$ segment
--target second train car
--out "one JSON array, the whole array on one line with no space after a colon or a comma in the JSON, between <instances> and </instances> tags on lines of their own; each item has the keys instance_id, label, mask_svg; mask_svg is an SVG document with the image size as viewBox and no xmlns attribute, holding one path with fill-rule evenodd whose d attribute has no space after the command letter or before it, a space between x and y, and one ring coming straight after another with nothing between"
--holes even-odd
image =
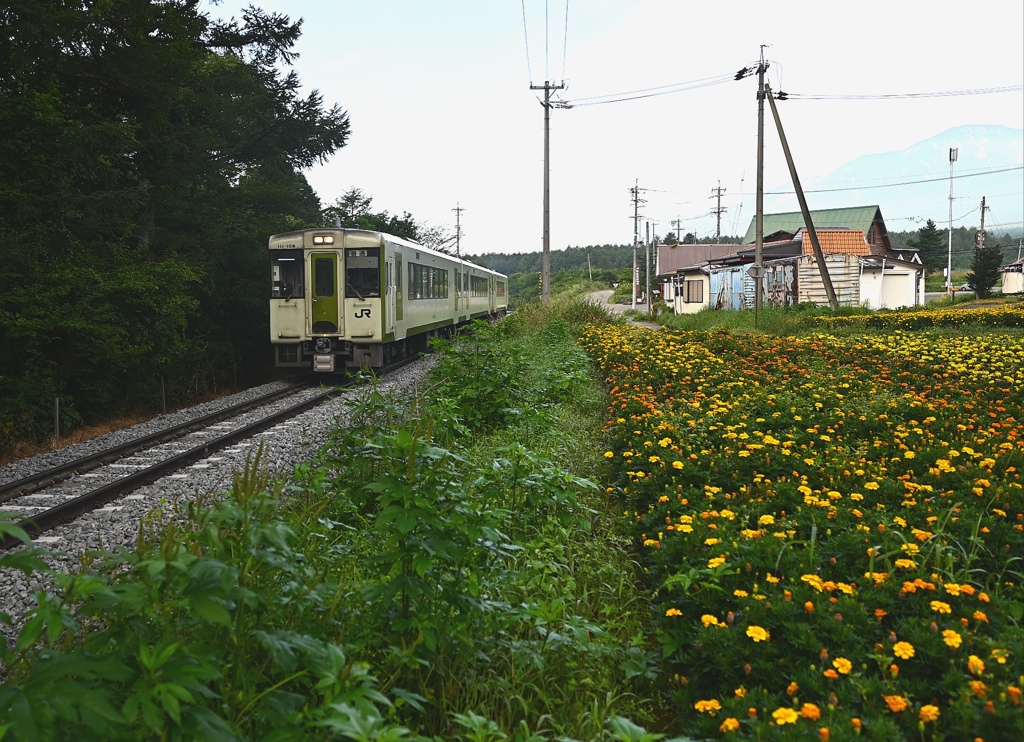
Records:
<instances>
[{"instance_id":1,"label":"second train car","mask_svg":"<svg viewBox=\"0 0 1024 742\"><path fill-rule=\"evenodd\" d=\"M271 271L270 333L277 367L302 367L325 373L353 369L384 367L396 360L427 349L429 337L445 334L473 319L500 315L508 310L508 277L464 260L385 233L347 228L318 228L275 234L269 240Z\"/></svg>"}]
</instances>

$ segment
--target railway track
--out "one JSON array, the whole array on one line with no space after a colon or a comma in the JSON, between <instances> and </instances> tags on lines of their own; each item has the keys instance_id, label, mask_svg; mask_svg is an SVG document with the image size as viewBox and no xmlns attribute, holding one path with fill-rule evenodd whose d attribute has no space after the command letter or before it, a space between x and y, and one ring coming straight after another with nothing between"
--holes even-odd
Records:
<instances>
[{"instance_id":1,"label":"railway track","mask_svg":"<svg viewBox=\"0 0 1024 742\"><path fill-rule=\"evenodd\" d=\"M160 431L0 486L0 512L20 519L14 523L32 537L104 505L112 500L272 427L326 401L339 389L355 382L349 382L326 389L265 415L254 414L259 408L272 404L309 387L308 382L295 383L257 398ZM0 541L0 549L6 550L22 543L16 539L4 536Z\"/></svg>"}]
</instances>

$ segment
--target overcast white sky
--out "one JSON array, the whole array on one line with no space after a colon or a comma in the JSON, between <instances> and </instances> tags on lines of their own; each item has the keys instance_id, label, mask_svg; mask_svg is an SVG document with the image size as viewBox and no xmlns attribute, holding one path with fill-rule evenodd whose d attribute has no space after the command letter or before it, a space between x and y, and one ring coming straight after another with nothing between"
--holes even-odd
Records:
<instances>
[{"instance_id":1,"label":"overcast white sky","mask_svg":"<svg viewBox=\"0 0 1024 742\"><path fill-rule=\"evenodd\" d=\"M756 63L763 44L771 88L792 93L854 96L959 91L1022 85L1024 81L1024 4L1017 0L863 0L859 3L732 0L718 3L676 0L567 0L510 0L256 0L255 6L305 19L295 67L304 85L347 110L353 127L348 145L306 175L326 206L354 186L373 198L373 209L411 213L417 221L454 227L456 204L462 208L462 254L539 251L542 245L544 92L529 89L548 80L568 85L559 95L576 107L551 111L551 248L632 242L631 186L644 187L640 238L648 220L662 236L680 219L683 233L715 234L713 188L723 188L722 233L742 234L754 213L756 168L756 75L735 83L733 72ZM791 100L778 104L801 180L805 184L860 156L900 150L958 125L986 124L1024 128L1024 93L1019 90L994 94L879 100ZM723 77L727 82L618 103L580 106L587 98ZM771 117L766 107L765 187L789 184L788 173ZM928 217L944 224L949 202L944 199L926 214L883 213L891 229L916 229L901 218ZM238 16L245 3L231 0L212 6L205 0L212 17ZM862 191L851 195L851 205L880 202L880 196ZM945 151L935 170L949 172Z\"/></svg>"}]
</instances>

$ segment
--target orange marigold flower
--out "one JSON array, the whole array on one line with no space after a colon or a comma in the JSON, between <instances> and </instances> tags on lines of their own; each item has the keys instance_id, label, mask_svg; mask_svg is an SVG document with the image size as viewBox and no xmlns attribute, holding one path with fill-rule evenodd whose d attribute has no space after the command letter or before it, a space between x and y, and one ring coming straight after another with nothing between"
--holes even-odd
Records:
<instances>
[{"instance_id":1,"label":"orange marigold flower","mask_svg":"<svg viewBox=\"0 0 1024 742\"><path fill-rule=\"evenodd\" d=\"M876 619L880 621L884 616L889 615L887 611L881 608L876 608L874 611L874 615Z\"/></svg>"},{"instance_id":2,"label":"orange marigold flower","mask_svg":"<svg viewBox=\"0 0 1024 742\"><path fill-rule=\"evenodd\" d=\"M1008 686L1006 692L1011 701L1015 705L1020 705L1021 701L1021 697L1022 693L1020 688L1015 686Z\"/></svg>"},{"instance_id":3,"label":"orange marigold flower","mask_svg":"<svg viewBox=\"0 0 1024 742\"><path fill-rule=\"evenodd\" d=\"M799 715L794 709L786 707L781 707L772 712L772 715L775 720L776 724L780 726L789 723L795 723L799 717Z\"/></svg>"},{"instance_id":4,"label":"orange marigold flower","mask_svg":"<svg viewBox=\"0 0 1024 742\"><path fill-rule=\"evenodd\" d=\"M830 679L837 679L840 675L833 669L829 668L823 672L824 676Z\"/></svg>"},{"instance_id":5,"label":"orange marigold flower","mask_svg":"<svg viewBox=\"0 0 1024 742\"><path fill-rule=\"evenodd\" d=\"M940 714L939 708L933 705L929 704L921 707L919 715L919 718L922 723L928 723L934 721L939 718Z\"/></svg>"},{"instance_id":6,"label":"orange marigold flower","mask_svg":"<svg viewBox=\"0 0 1024 742\"><path fill-rule=\"evenodd\" d=\"M987 687L985 683L979 680L972 680L969 684L972 691L977 698L982 698L986 695Z\"/></svg>"},{"instance_id":7,"label":"orange marigold flower","mask_svg":"<svg viewBox=\"0 0 1024 742\"><path fill-rule=\"evenodd\" d=\"M855 730L860 730L862 726L861 720L857 717L853 717L851 720L851 724Z\"/></svg>"},{"instance_id":8,"label":"orange marigold flower","mask_svg":"<svg viewBox=\"0 0 1024 742\"><path fill-rule=\"evenodd\" d=\"M820 708L816 705L812 703L804 703L801 708L800 713L800 717L814 721L818 720L820 718L821 714Z\"/></svg>"},{"instance_id":9,"label":"orange marigold flower","mask_svg":"<svg viewBox=\"0 0 1024 742\"><path fill-rule=\"evenodd\" d=\"M830 742L830 732L828 727L820 727L818 731L819 733L819 740L822 742Z\"/></svg>"},{"instance_id":10,"label":"orange marigold flower","mask_svg":"<svg viewBox=\"0 0 1024 742\"><path fill-rule=\"evenodd\" d=\"M736 718L730 717L723 721L719 728L722 733L726 733L740 729L740 724Z\"/></svg>"},{"instance_id":11,"label":"orange marigold flower","mask_svg":"<svg viewBox=\"0 0 1024 742\"><path fill-rule=\"evenodd\" d=\"M883 697L886 704L892 713L897 713L901 712L907 708L908 704L905 698L900 695L885 695Z\"/></svg>"},{"instance_id":12,"label":"orange marigold flower","mask_svg":"<svg viewBox=\"0 0 1024 742\"><path fill-rule=\"evenodd\" d=\"M983 622L987 623L988 621L987 615L979 610L974 612L973 617L976 621Z\"/></svg>"},{"instance_id":13,"label":"orange marigold flower","mask_svg":"<svg viewBox=\"0 0 1024 742\"><path fill-rule=\"evenodd\" d=\"M814 603L810 601L806 601L804 605L804 610L808 613L813 613L815 608Z\"/></svg>"},{"instance_id":14,"label":"orange marigold flower","mask_svg":"<svg viewBox=\"0 0 1024 742\"><path fill-rule=\"evenodd\" d=\"M798 684L794 681L790 682L786 689L786 693L791 696L798 692L799 688Z\"/></svg>"},{"instance_id":15,"label":"orange marigold flower","mask_svg":"<svg viewBox=\"0 0 1024 742\"><path fill-rule=\"evenodd\" d=\"M708 700L701 700L695 703L694 708L701 713L708 713L712 716L714 716L718 710L721 710L721 705L718 700L714 699Z\"/></svg>"},{"instance_id":16,"label":"orange marigold flower","mask_svg":"<svg viewBox=\"0 0 1024 742\"><path fill-rule=\"evenodd\" d=\"M893 651L896 656L902 659L911 659L915 654L915 649L909 642L899 641L893 647Z\"/></svg>"}]
</instances>

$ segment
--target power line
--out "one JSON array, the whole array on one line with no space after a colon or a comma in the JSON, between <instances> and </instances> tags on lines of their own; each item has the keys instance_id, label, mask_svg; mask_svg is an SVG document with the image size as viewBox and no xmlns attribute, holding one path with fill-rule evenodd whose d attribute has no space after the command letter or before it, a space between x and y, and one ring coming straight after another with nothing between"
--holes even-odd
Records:
<instances>
[{"instance_id":1,"label":"power line","mask_svg":"<svg viewBox=\"0 0 1024 742\"><path fill-rule=\"evenodd\" d=\"M724 83L732 79L731 75L727 74L697 80L622 92L576 99L568 102L571 107L582 107L635 100L687 91Z\"/></svg>"},{"instance_id":2,"label":"power line","mask_svg":"<svg viewBox=\"0 0 1024 742\"><path fill-rule=\"evenodd\" d=\"M1007 86L961 90L916 93L880 94L819 94L779 93L778 96L786 95L781 100L875 100L908 99L963 96L1018 92L1024 89L1024 84Z\"/></svg>"},{"instance_id":3,"label":"power line","mask_svg":"<svg viewBox=\"0 0 1024 742\"><path fill-rule=\"evenodd\" d=\"M823 193L849 191L866 190L936 182L947 182L949 178L948 177L938 177L912 181L905 181L893 183L873 185L815 189L805 189L805 193ZM1020 170L1024 170L1024 166L1015 166L1002 168L974 173L955 175L954 180L965 178L976 177L1004 172L1010 172ZM792 195L795 191L766 191L764 195Z\"/></svg>"},{"instance_id":4,"label":"power line","mask_svg":"<svg viewBox=\"0 0 1024 742\"><path fill-rule=\"evenodd\" d=\"M522 0L522 11L524 34L524 40L526 51L526 58L528 69L528 80L532 85L532 68L530 60L527 27L525 7L525 0Z\"/></svg>"}]
</instances>

